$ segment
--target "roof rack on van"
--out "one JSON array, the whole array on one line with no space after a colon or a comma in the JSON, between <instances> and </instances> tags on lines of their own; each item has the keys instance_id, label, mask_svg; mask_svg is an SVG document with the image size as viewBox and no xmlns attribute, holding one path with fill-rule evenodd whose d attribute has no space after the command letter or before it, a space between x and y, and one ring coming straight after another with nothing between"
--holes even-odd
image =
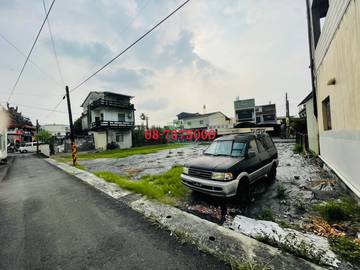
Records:
<instances>
[{"instance_id":1,"label":"roof rack on van","mask_svg":"<svg viewBox=\"0 0 360 270\"><path fill-rule=\"evenodd\" d=\"M258 127L260 128L254 127L250 127L252 128L237 128L223 129L219 129L217 130L217 134L221 136L224 135L237 134L250 133L257 134L261 134L265 133L269 131L273 131L275 129L272 127Z\"/></svg>"}]
</instances>

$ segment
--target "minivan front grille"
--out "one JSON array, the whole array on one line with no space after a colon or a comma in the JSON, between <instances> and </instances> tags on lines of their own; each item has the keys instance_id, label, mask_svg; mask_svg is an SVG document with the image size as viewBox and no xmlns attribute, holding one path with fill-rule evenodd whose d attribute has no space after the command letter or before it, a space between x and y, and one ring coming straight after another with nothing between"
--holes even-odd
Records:
<instances>
[{"instance_id":1,"label":"minivan front grille","mask_svg":"<svg viewBox=\"0 0 360 270\"><path fill-rule=\"evenodd\" d=\"M212 175L212 172L211 171L201 170L202 169L189 168L189 170L188 174L191 176L197 177L205 179L211 179Z\"/></svg>"}]
</instances>

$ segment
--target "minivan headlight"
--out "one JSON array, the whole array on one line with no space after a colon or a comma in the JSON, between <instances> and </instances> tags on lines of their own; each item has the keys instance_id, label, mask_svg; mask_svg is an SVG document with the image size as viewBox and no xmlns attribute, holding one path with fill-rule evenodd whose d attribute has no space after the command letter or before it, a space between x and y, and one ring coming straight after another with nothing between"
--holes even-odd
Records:
<instances>
[{"instance_id":1,"label":"minivan headlight","mask_svg":"<svg viewBox=\"0 0 360 270\"><path fill-rule=\"evenodd\" d=\"M184 174L188 174L189 172L189 168L187 167L183 167L183 172Z\"/></svg>"},{"instance_id":2,"label":"minivan headlight","mask_svg":"<svg viewBox=\"0 0 360 270\"><path fill-rule=\"evenodd\" d=\"M231 180L233 179L233 175L232 173L214 172L212 174L212 179L215 180Z\"/></svg>"}]
</instances>

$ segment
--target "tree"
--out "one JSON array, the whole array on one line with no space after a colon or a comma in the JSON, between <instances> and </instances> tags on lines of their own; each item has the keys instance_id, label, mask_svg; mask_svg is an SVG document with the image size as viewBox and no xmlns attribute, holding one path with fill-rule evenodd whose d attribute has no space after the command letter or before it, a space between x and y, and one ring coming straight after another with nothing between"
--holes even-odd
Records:
<instances>
[{"instance_id":1,"label":"tree","mask_svg":"<svg viewBox=\"0 0 360 270\"><path fill-rule=\"evenodd\" d=\"M74 122L74 131L76 135L80 135L83 134L82 125L82 120L83 119L79 118Z\"/></svg>"},{"instance_id":2,"label":"tree","mask_svg":"<svg viewBox=\"0 0 360 270\"><path fill-rule=\"evenodd\" d=\"M52 137L51 133L50 133L46 130L41 129L37 135L35 137L37 141L45 143L49 143Z\"/></svg>"}]
</instances>

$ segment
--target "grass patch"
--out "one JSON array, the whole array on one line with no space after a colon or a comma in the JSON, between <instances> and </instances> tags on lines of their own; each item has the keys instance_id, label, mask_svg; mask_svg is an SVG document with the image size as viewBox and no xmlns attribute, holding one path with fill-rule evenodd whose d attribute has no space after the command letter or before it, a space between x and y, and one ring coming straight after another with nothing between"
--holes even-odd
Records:
<instances>
[{"instance_id":1,"label":"grass patch","mask_svg":"<svg viewBox=\"0 0 360 270\"><path fill-rule=\"evenodd\" d=\"M82 170L86 170L85 167L79 164L77 164L74 166L78 169Z\"/></svg>"},{"instance_id":2,"label":"grass patch","mask_svg":"<svg viewBox=\"0 0 360 270\"><path fill-rule=\"evenodd\" d=\"M339 200L331 200L315 205L314 208L324 219L330 223L341 221L352 220L360 220L360 208L356 201L351 198L343 198Z\"/></svg>"},{"instance_id":3,"label":"grass patch","mask_svg":"<svg viewBox=\"0 0 360 270\"><path fill-rule=\"evenodd\" d=\"M103 158L122 158L138 154L147 154L154 153L158 152L162 150L179 148L185 146L185 144L161 144L157 145L152 145L137 147L126 149L120 149L108 150L96 153L77 153L78 160L89 160ZM67 162L71 160L71 154L63 154L52 157L56 160L62 162Z\"/></svg>"},{"instance_id":4,"label":"grass patch","mask_svg":"<svg viewBox=\"0 0 360 270\"><path fill-rule=\"evenodd\" d=\"M360 245L345 237L334 237L329 239L330 246L334 253L338 255L343 259L349 262L356 264L360 264Z\"/></svg>"},{"instance_id":5,"label":"grass patch","mask_svg":"<svg viewBox=\"0 0 360 270\"><path fill-rule=\"evenodd\" d=\"M299 144L295 144L294 149L293 147L293 152L297 154L299 154L303 152L303 147Z\"/></svg>"},{"instance_id":6,"label":"grass patch","mask_svg":"<svg viewBox=\"0 0 360 270\"><path fill-rule=\"evenodd\" d=\"M258 263L252 260L248 260L250 261L243 262L239 263L241 262L232 263L231 265L232 269L243 270L271 270L272 268L265 264Z\"/></svg>"},{"instance_id":7,"label":"grass patch","mask_svg":"<svg viewBox=\"0 0 360 270\"><path fill-rule=\"evenodd\" d=\"M270 221L274 221L274 219L273 212L271 208L263 208L258 215L259 219L264 220Z\"/></svg>"},{"instance_id":8,"label":"grass patch","mask_svg":"<svg viewBox=\"0 0 360 270\"><path fill-rule=\"evenodd\" d=\"M170 204L174 204L176 199L184 197L189 190L181 183L180 176L182 172L182 167L174 167L163 174L150 176L145 176L140 179L136 181L127 179L126 177L120 176L114 173L105 171L95 172L95 175L104 179L109 182L115 183L121 187L128 190L144 195L150 198L158 200L162 202Z\"/></svg>"}]
</instances>

